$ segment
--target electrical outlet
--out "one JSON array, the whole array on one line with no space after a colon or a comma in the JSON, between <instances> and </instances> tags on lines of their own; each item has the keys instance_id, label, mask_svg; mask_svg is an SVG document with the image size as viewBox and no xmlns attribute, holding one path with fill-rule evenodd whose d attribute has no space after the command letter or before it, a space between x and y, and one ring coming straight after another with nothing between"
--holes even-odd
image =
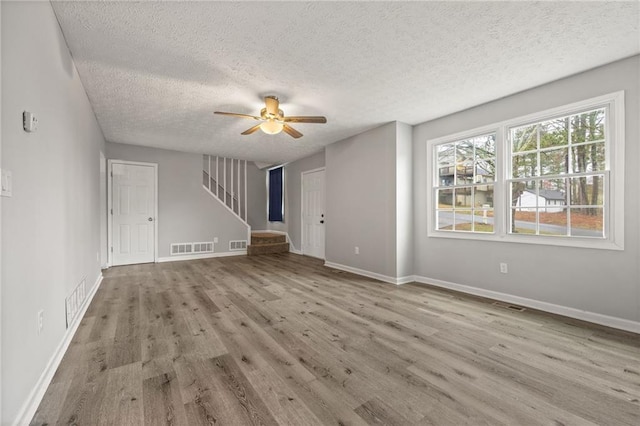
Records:
<instances>
[{"instance_id":1,"label":"electrical outlet","mask_svg":"<svg viewBox=\"0 0 640 426\"><path fill-rule=\"evenodd\" d=\"M357 255L359 255L360 251L358 246L355 246L354 249L354 253Z\"/></svg>"},{"instance_id":2,"label":"electrical outlet","mask_svg":"<svg viewBox=\"0 0 640 426\"><path fill-rule=\"evenodd\" d=\"M500 263L500 272L504 274L507 274L508 272L508 267L507 263Z\"/></svg>"},{"instance_id":3,"label":"electrical outlet","mask_svg":"<svg viewBox=\"0 0 640 426\"><path fill-rule=\"evenodd\" d=\"M43 328L43 316L44 312L43 310L39 310L37 314L37 332L39 336L42 332Z\"/></svg>"},{"instance_id":4,"label":"electrical outlet","mask_svg":"<svg viewBox=\"0 0 640 426\"><path fill-rule=\"evenodd\" d=\"M213 242L215 244L219 242L219 241L218 237L214 237Z\"/></svg>"}]
</instances>

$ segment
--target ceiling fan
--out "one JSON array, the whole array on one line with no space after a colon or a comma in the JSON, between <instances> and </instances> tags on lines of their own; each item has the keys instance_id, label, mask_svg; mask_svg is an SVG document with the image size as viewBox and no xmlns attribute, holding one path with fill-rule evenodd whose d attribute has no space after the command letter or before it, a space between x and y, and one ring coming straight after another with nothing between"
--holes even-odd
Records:
<instances>
[{"instance_id":1,"label":"ceiling fan","mask_svg":"<svg viewBox=\"0 0 640 426\"><path fill-rule=\"evenodd\" d=\"M262 122L241 133L243 135L248 135L253 133L260 129L265 133L270 134L276 134L283 131L294 138L299 138L304 135L286 123L327 123L326 117L320 116L285 116L283 112L279 107L279 99L275 96L264 96L265 108L261 109L260 116L256 116L237 113L215 111L214 114L226 115L235 117L252 119Z\"/></svg>"}]
</instances>

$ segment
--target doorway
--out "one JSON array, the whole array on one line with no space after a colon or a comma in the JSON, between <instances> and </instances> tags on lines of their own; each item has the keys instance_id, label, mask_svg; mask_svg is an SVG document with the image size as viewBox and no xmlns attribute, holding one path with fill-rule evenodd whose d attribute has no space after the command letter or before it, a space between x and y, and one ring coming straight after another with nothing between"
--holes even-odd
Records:
<instances>
[{"instance_id":1,"label":"doorway","mask_svg":"<svg viewBox=\"0 0 640 426\"><path fill-rule=\"evenodd\" d=\"M113 266L155 262L157 257L157 164L133 162L116 160L109 160L108 164L109 176L108 200L109 226L109 247L108 251L109 265Z\"/></svg>"},{"instance_id":2,"label":"doorway","mask_svg":"<svg viewBox=\"0 0 640 426\"><path fill-rule=\"evenodd\" d=\"M302 219L302 239L301 248L302 254L323 259L325 259L325 168L302 172L302 207L301 211Z\"/></svg>"}]
</instances>

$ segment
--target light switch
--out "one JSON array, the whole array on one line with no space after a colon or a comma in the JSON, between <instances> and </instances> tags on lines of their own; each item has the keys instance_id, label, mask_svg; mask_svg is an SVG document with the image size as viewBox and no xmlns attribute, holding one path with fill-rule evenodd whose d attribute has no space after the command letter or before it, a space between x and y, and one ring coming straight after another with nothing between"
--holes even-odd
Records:
<instances>
[{"instance_id":1,"label":"light switch","mask_svg":"<svg viewBox=\"0 0 640 426\"><path fill-rule=\"evenodd\" d=\"M12 197L12 175L11 171L5 170L1 170L0 175L1 187L1 191L0 195L4 197Z\"/></svg>"}]
</instances>

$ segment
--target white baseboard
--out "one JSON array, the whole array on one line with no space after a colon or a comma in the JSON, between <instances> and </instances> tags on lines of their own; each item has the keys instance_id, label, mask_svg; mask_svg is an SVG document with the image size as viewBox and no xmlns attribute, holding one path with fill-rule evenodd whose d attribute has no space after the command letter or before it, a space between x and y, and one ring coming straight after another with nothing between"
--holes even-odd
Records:
<instances>
[{"instance_id":1,"label":"white baseboard","mask_svg":"<svg viewBox=\"0 0 640 426\"><path fill-rule=\"evenodd\" d=\"M327 261L323 264L328 267L349 272L359 275L379 280L385 282L397 285L403 283L412 282L414 277L412 276L397 278L361 269L339 264ZM405 281L408 279L410 281Z\"/></svg>"},{"instance_id":2,"label":"white baseboard","mask_svg":"<svg viewBox=\"0 0 640 426\"><path fill-rule=\"evenodd\" d=\"M625 319L592 312L536 300L508 294L435 279L421 276L415 276L415 282L426 284L470 294L515 304L572 318L606 326L636 333L640 333L640 322L633 321Z\"/></svg>"},{"instance_id":3,"label":"white baseboard","mask_svg":"<svg viewBox=\"0 0 640 426\"><path fill-rule=\"evenodd\" d=\"M13 424L14 426L23 425L28 425L31 421L55 373L79 326L84 315L103 280L103 276L101 272L95 282L91 290L80 309L79 313L71 325L66 331L63 338L50 359L40 377L26 399L18 413Z\"/></svg>"},{"instance_id":4,"label":"white baseboard","mask_svg":"<svg viewBox=\"0 0 640 426\"><path fill-rule=\"evenodd\" d=\"M246 250L240 250L236 251L214 253L209 253L186 255L179 255L167 257L161 257L156 260L156 263L172 262L176 261L193 260L211 258L219 257L240 256L248 254Z\"/></svg>"}]
</instances>

